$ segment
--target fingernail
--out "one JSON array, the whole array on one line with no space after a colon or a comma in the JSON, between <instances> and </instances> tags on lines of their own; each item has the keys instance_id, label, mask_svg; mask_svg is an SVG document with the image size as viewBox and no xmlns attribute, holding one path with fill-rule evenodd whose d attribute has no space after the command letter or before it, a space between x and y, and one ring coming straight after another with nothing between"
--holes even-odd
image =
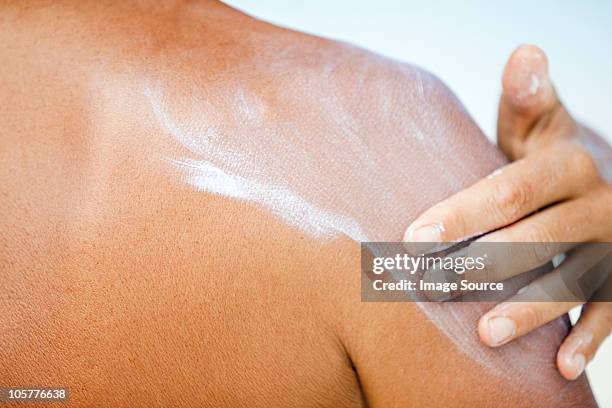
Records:
<instances>
[{"instance_id":1,"label":"fingernail","mask_svg":"<svg viewBox=\"0 0 612 408\"><path fill-rule=\"evenodd\" d=\"M535 51L530 47L526 47L521 53L517 62L519 65L514 74L514 83L516 87L513 97L516 103L520 105L533 103L540 99L535 96L549 89L548 66L545 55L540 51Z\"/></svg>"},{"instance_id":2,"label":"fingernail","mask_svg":"<svg viewBox=\"0 0 612 408\"><path fill-rule=\"evenodd\" d=\"M414 226L409 227L405 236L406 241L417 242L427 242L438 243L442 241L441 234L445 231L444 227L440 224L428 224L423 226L413 227Z\"/></svg>"},{"instance_id":3,"label":"fingernail","mask_svg":"<svg viewBox=\"0 0 612 408\"><path fill-rule=\"evenodd\" d=\"M572 379L576 379L581 375L585 368L586 360L585 356L581 353L576 353L566 357L566 365L572 370L574 374L573 373Z\"/></svg>"},{"instance_id":4,"label":"fingernail","mask_svg":"<svg viewBox=\"0 0 612 408\"><path fill-rule=\"evenodd\" d=\"M513 320L506 317L496 317L488 319L489 336L492 341L493 345L499 345L505 342L514 336L516 332L516 326Z\"/></svg>"},{"instance_id":5,"label":"fingernail","mask_svg":"<svg viewBox=\"0 0 612 408\"><path fill-rule=\"evenodd\" d=\"M577 351L579 349L589 346L594 338L590 332L580 331L577 333L573 333L569 338L566 345L567 349L564 358L566 366L573 374L571 379L575 379L579 377L585 369L586 363L586 359L583 353Z\"/></svg>"},{"instance_id":6,"label":"fingernail","mask_svg":"<svg viewBox=\"0 0 612 408\"><path fill-rule=\"evenodd\" d=\"M495 170L487 176L487 179L492 179L502 174L503 170L500 168L499 168Z\"/></svg>"}]
</instances>

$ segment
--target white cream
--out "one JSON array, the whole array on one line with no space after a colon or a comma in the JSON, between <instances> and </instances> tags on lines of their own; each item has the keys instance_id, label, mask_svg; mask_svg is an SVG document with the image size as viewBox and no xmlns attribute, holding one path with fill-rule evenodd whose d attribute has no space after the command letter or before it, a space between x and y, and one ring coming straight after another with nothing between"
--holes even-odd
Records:
<instances>
[{"instance_id":1,"label":"white cream","mask_svg":"<svg viewBox=\"0 0 612 408\"><path fill-rule=\"evenodd\" d=\"M535 95L538 91L540 87L540 80L537 75L533 74L532 73L529 88L529 94L531 95Z\"/></svg>"},{"instance_id":2,"label":"white cream","mask_svg":"<svg viewBox=\"0 0 612 408\"><path fill-rule=\"evenodd\" d=\"M230 168L232 163L241 162L243 167L248 165L248 159L234 153L229 153L214 145L211 139L215 139L212 129L207 129L200 135L194 135L183 129L170 118L162 105L160 96L155 94L148 85L144 90L157 120L163 128L193 152L202 156L201 160L186 159L180 160L168 160L186 172L188 181L199 190L245 201L250 201L263 206L285 222L315 237L330 238L343 234L358 242L367 241L367 237L357 222L349 217L320 209L285 186L266 182L233 174ZM246 106L240 108L246 112L253 112ZM213 158L222 164L216 165L211 162ZM247 169L247 173L255 172L256 168ZM223 170L220 166L227 167Z\"/></svg>"},{"instance_id":3,"label":"white cream","mask_svg":"<svg viewBox=\"0 0 612 408\"><path fill-rule=\"evenodd\" d=\"M308 93L291 95L291 87L286 87L290 96L279 102L290 105L306 99L304 106L318 107L285 124L275 118L270 119L266 103L247 91L236 91L231 95L216 96L215 103L233 109L234 122L221 124L215 119L217 106L206 102L204 96L190 95L171 101L165 94L163 84L151 82L144 85L144 92L156 120L165 131L187 148L193 157L168 160L184 172L189 183L199 190L253 203L264 208L283 222L312 236L332 239L344 235L358 242L400 240L409 214L416 215L425 209L419 203L433 203L445 195L475 181L492 170L490 162L471 156L473 150L494 152L484 137L463 139L455 136L457 129L451 118L462 121L463 133L478 133L476 126L467 119L459 104L436 85L433 78L416 69L405 73L415 85L416 93L402 88L405 105L410 107L399 117L389 103L389 95L396 91L394 83L364 91L373 99L366 106L381 106L383 119L372 125L368 112L356 107L349 109L341 96L337 96L330 82L329 89L319 90L302 81L296 89L309 89ZM416 303L429 320L451 340L459 350L500 376L527 378L537 375L525 370L526 364L551 365L553 361L525 362L521 355L539 344L552 341L550 337L535 332L504 347L504 353L483 347L476 336L477 320L488 308L481 304L454 304ZM188 101L187 107L183 106L173 114L173 103ZM562 322L551 323L561 331L566 329ZM412 165L426 161L426 168ZM498 156L494 166L502 164ZM327 123L323 128L316 127L321 123ZM387 138L379 144L378 137Z\"/></svg>"}]
</instances>

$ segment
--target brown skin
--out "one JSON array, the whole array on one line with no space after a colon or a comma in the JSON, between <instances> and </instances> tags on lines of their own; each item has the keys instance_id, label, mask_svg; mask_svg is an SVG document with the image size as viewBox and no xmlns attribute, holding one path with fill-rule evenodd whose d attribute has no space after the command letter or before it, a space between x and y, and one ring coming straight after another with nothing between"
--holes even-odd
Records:
<instances>
[{"instance_id":1,"label":"brown skin","mask_svg":"<svg viewBox=\"0 0 612 408\"><path fill-rule=\"evenodd\" d=\"M492 242L612 242L612 147L601 137L575 120L559 100L548 73L548 60L543 51L536 46L524 45L517 48L510 57L503 74L503 92L500 99L498 123L498 143L508 158L515 161L501 169L497 177L488 177L436 205L419 216L412 225L444 224L445 228L439 240L452 241L488 232L480 240ZM492 347L501 346L545 324L581 304L576 302L530 302L528 298L515 297L499 305L479 320L479 333L483 342ZM612 331L612 302L597 302L604 297L596 295L585 306L585 311L558 351L557 364L561 374L570 381L581 375L587 362L593 358L597 350ZM490 320L499 317L506 318L515 328L501 332L490 330ZM601 294L612 289L612 276L602 286L593 288ZM503 280L513 275L504 267L501 275L496 280ZM548 288L554 285L547 275L538 284L549 281ZM537 259L533 259L533 267L543 263ZM538 86L533 89L534 77Z\"/></svg>"},{"instance_id":2,"label":"brown skin","mask_svg":"<svg viewBox=\"0 0 612 408\"><path fill-rule=\"evenodd\" d=\"M2 6L0 33L0 119L0 208L0 386L46 385L69 386L72 406L411 406L594 406L585 377L571 384L560 379L552 363L558 343L526 352L524 358L535 362L539 385L495 376L459 350L413 304L360 302L359 245L345 237L324 242L286 225L258 206L199 192L185 185L160 157L172 157L184 150L153 122L149 109L132 87L143 75L155 75L172 83L176 99L187 84L214 99L220 82L226 88L245 82L267 102L275 120L298 124L303 114L316 108L308 99L290 106L274 102L288 88L265 68L280 59L295 65L295 75L313 75L322 90L330 85L328 78L317 79L318 62L344 48L338 44L270 26L216 3L145 5L101 2L42 3L8 2ZM473 172L462 179L465 186L502 162L443 86L436 82L432 106L445 106L443 119L456 125L458 136L447 142L472 145L475 153L464 165ZM333 78L350 109L368 103L366 121L374 126L383 119L377 100L355 91L351 72L375 57L353 49ZM414 215L455 190L442 184L427 200L401 192L400 199L414 202ZM395 69L378 68L368 84L396 81L400 90L413 92L416 84L394 76ZM379 141L385 149L399 150L412 160L414 146L397 139L400 123ZM382 220L391 240L401 238L403 211ZM332 132L334 123L323 120L308 125ZM343 191L356 194L364 187L352 181ZM397 188L405 174L394 180L372 180ZM397 115L410 113L397 95ZM311 90L298 87L292 90L303 95ZM198 55L184 61L180 55ZM376 133L361 136L381 138Z\"/></svg>"}]
</instances>

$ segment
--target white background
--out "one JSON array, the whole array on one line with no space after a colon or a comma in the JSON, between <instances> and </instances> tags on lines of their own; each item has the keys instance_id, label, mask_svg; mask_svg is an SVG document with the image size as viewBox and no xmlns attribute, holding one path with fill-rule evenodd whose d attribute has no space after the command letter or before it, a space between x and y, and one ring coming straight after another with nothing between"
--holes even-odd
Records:
<instances>
[{"instance_id":1,"label":"white background","mask_svg":"<svg viewBox=\"0 0 612 408\"><path fill-rule=\"evenodd\" d=\"M564 102L574 115L612 141L612 105L609 100L612 90L612 1L554 1L550 0L512 1L437 1L433 6L431 1L377 1L319 0L299 1L265 0L231 0L226 2L250 14L280 25L318 35L346 41L399 60L417 64L435 73L457 94L473 117L490 138L494 138L497 104L501 86L500 80L505 61L513 49L521 43L531 43L541 46L547 53L550 61L551 75ZM612 408L612 340L608 339L587 370L600 407Z\"/></svg>"}]
</instances>

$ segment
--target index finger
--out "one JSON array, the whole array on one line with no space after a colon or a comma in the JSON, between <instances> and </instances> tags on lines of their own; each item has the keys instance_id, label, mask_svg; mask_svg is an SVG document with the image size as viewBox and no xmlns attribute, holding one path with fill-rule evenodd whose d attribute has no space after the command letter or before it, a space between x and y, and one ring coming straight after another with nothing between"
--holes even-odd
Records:
<instances>
[{"instance_id":1,"label":"index finger","mask_svg":"<svg viewBox=\"0 0 612 408\"><path fill-rule=\"evenodd\" d=\"M404 241L413 242L444 242L459 241L506 226L545 206L569 197L585 186L585 180L591 179L586 173L590 168L578 162L584 161L581 153L568 143L544 149L524 159L512 163L493 173L488 177L444 200L423 213L408 228L404 236Z\"/></svg>"}]
</instances>

